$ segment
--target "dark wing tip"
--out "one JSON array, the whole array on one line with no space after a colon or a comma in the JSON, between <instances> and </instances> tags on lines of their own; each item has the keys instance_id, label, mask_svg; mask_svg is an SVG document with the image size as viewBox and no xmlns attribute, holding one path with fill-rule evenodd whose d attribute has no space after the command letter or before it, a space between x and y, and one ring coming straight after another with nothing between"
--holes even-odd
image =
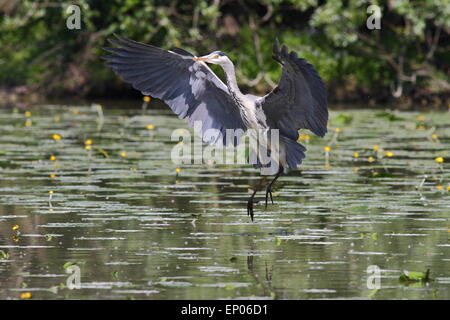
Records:
<instances>
[{"instance_id":1,"label":"dark wing tip","mask_svg":"<svg viewBox=\"0 0 450 320\"><path fill-rule=\"evenodd\" d=\"M106 51L106 52L114 54L114 49L109 47L102 47L102 50Z\"/></svg>"},{"instance_id":2,"label":"dark wing tip","mask_svg":"<svg viewBox=\"0 0 450 320\"><path fill-rule=\"evenodd\" d=\"M186 50L176 47L172 48L171 47L171 51L172 51L183 56L195 57L192 54Z\"/></svg>"},{"instance_id":3,"label":"dark wing tip","mask_svg":"<svg viewBox=\"0 0 450 320\"><path fill-rule=\"evenodd\" d=\"M279 52L279 41L277 37L276 37L274 41L273 48L273 54L277 55Z\"/></svg>"},{"instance_id":4,"label":"dark wing tip","mask_svg":"<svg viewBox=\"0 0 450 320\"><path fill-rule=\"evenodd\" d=\"M126 38L115 33L113 33L113 36L118 40L112 39L108 39L109 42L118 46L131 45L136 44L141 45L148 46L148 45Z\"/></svg>"},{"instance_id":5,"label":"dark wing tip","mask_svg":"<svg viewBox=\"0 0 450 320\"><path fill-rule=\"evenodd\" d=\"M283 56L287 56L288 54L288 48L287 46L283 44L281 50L281 52Z\"/></svg>"},{"instance_id":6,"label":"dark wing tip","mask_svg":"<svg viewBox=\"0 0 450 320\"><path fill-rule=\"evenodd\" d=\"M280 63L283 64L284 60L289 56L289 51L287 46L283 44L280 50L280 44L277 37L275 39L273 47L273 59L274 59Z\"/></svg>"},{"instance_id":7,"label":"dark wing tip","mask_svg":"<svg viewBox=\"0 0 450 320\"><path fill-rule=\"evenodd\" d=\"M122 41L127 40L127 39L115 33L113 33L113 36L119 40Z\"/></svg>"},{"instance_id":8,"label":"dark wing tip","mask_svg":"<svg viewBox=\"0 0 450 320\"><path fill-rule=\"evenodd\" d=\"M111 34L116 38L107 38L107 41L112 44L118 46L120 46L127 42L128 39L125 38L115 33Z\"/></svg>"},{"instance_id":9,"label":"dark wing tip","mask_svg":"<svg viewBox=\"0 0 450 320\"><path fill-rule=\"evenodd\" d=\"M120 46L121 44L121 42L119 42L114 39L108 38L107 41L111 44L116 46Z\"/></svg>"},{"instance_id":10,"label":"dark wing tip","mask_svg":"<svg viewBox=\"0 0 450 320\"><path fill-rule=\"evenodd\" d=\"M320 137L324 137L327 132L328 131L326 127L322 127L322 128L317 129L313 131L316 135Z\"/></svg>"},{"instance_id":11,"label":"dark wing tip","mask_svg":"<svg viewBox=\"0 0 450 320\"><path fill-rule=\"evenodd\" d=\"M278 39L279 38L275 38L273 46L273 53L272 58L282 64L282 61L280 55L280 45Z\"/></svg>"},{"instance_id":12,"label":"dark wing tip","mask_svg":"<svg viewBox=\"0 0 450 320\"><path fill-rule=\"evenodd\" d=\"M301 122L294 125L300 125L300 128L310 129L315 134L322 137L327 133L328 112L327 105L327 95L325 86L322 79L316 70L314 66L309 63L304 59L298 57L298 54L294 51L289 52L289 48L285 45L280 46L278 39L275 39L273 47L273 58L281 64L283 68L287 65L291 69L291 76L295 75L295 72L300 72L307 84L310 90L312 96L314 105L309 108L307 113L300 117ZM277 94L277 89L274 89L271 94ZM282 88L279 83L278 88Z\"/></svg>"}]
</instances>

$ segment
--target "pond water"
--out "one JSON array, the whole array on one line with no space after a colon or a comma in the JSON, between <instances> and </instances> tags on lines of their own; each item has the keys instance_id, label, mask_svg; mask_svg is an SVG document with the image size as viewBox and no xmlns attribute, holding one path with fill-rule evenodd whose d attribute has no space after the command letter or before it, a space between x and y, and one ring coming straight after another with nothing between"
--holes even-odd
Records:
<instances>
[{"instance_id":1,"label":"pond water","mask_svg":"<svg viewBox=\"0 0 450 320\"><path fill-rule=\"evenodd\" d=\"M362 299L450 299L450 113L432 113L347 110L331 112L329 131L324 140L304 131L300 140L309 150L300 170L279 178L274 191L274 204L264 208L262 192L258 194L254 223L247 216L246 203L252 188L259 180L259 173L250 166L218 165L177 165L171 162L171 151L175 144L170 138L173 130L188 127L167 108L154 108L152 102L144 115L138 102L124 110L113 103L109 107L44 105L26 110L0 109L0 299L260 299ZM424 272L429 268L431 281L403 282L398 278L403 270ZM379 267L381 289L367 286L373 283L368 266ZM76 288L69 289L70 282L79 270L80 282Z\"/></svg>"}]
</instances>

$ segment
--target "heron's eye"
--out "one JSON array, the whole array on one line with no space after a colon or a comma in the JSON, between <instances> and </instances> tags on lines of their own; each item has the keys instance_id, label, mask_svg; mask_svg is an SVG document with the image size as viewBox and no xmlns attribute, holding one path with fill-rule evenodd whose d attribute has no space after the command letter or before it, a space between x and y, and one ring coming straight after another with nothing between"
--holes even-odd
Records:
<instances>
[{"instance_id":1,"label":"heron's eye","mask_svg":"<svg viewBox=\"0 0 450 320\"><path fill-rule=\"evenodd\" d=\"M217 55L216 53L213 57L213 59L218 59L219 57L218 53Z\"/></svg>"}]
</instances>

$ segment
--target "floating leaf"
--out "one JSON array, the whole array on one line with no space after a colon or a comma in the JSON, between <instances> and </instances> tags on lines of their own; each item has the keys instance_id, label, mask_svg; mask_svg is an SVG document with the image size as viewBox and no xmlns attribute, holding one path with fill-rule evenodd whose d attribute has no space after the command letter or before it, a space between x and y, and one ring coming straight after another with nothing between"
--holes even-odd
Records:
<instances>
[{"instance_id":1,"label":"floating leaf","mask_svg":"<svg viewBox=\"0 0 450 320\"><path fill-rule=\"evenodd\" d=\"M275 237L275 242L277 246L281 245L282 241L279 237Z\"/></svg>"},{"instance_id":2,"label":"floating leaf","mask_svg":"<svg viewBox=\"0 0 450 320\"><path fill-rule=\"evenodd\" d=\"M380 289L373 289L373 291L372 289L368 295L369 298L372 298L378 293Z\"/></svg>"},{"instance_id":3,"label":"floating leaf","mask_svg":"<svg viewBox=\"0 0 450 320\"><path fill-rule=\"evenodd\" d=\"M8 252L1 250L0 251L0 257L1 259L5 259L5 260L9 259L10 256Z\"/></svg>"},{"instance_id":4,"label":"floating leaf","mask_svg":"<svg viewBox=\"0 0 450 320\"><path fill-rule=\"evenodd\" d=\"M59 293L58 292L59 287L57 286L53 286L48 289L46 290L50 292L51 292L55 294Z\"/></svg>"},{"instance_id":5,"label":"floating leaf","mask_svg":"<svg viewBox=\"0 0 450 320\"><path fill-rule=\"evenodd\" d=\"M74 261L68 261L70 262L66 262L63 266L64 269L66 269L70 267L71 266L75 265L79 265L84 264L84 262L76 261L72 262Z\"/></svg>"},{"instance_id":6,"label":"floating leaf","mask_svg":"<svg viewBox=\"0 0 450 320\"><path fill-rule=\"evenodd\" d=\"M109 158L109 156L108 152L103 149L98 149L98 152L104 156L105 158Z\"/></svg>"},{"instance_id":7,"label":"floating leaf","mask_svg":"<svg viewBox=\"0 0 450 320\"><path fill-rule=\"evenodd\" d=\"M430 271L428 268L426 272L420 272L410 271L404 270L400 276L400 281L408 282L409 281L421 281L425 282L430 281L429 275Z\"/></svg>"},{"instance_id":8,"label":"floating leaf","mask_svg":"<svg viewBox=\"0 0 450 320\"><path fill-rule=\"evenodd\" d=\"M66 269L73 265L76 265L76 262L74 262L68 261L70 262L66 262L63 266L64 269Z\"/></svg>"},{"instance_id":9,"label":"floating leaf","mask_svg":"<svg viewBox=\"0 0 450 320\"><path fill-rule=\"evenodd\" d=\"M353 120L353 116L349 114L342 113L337 116L337 117L333 119L333 123L338 124L343 124L347 125L351 124Z\"/></svg>"},{"instance_id":10,"label":"floating leaf","mask_svg":"<svg viewBox=\"0 0 450 320\"><path fill-rule=\"evenodd\" d=\"M236 288L236 287L235 285L231 283L227 283L225 286L225 289L228 290L232 290Z\"/></svg>"},{"instance_id":11,"label":"floating leaf","mask_svg":"<svg viewBox=\"0 0 450 320\"><path fill-rule=\"evenodd\" d=\"M392 113L388 112L382 112L380 113L375 114L376 117L381 118L385 118L389 121L402 121L406 119L399 117Z\"/></svg>"}]
</instances>

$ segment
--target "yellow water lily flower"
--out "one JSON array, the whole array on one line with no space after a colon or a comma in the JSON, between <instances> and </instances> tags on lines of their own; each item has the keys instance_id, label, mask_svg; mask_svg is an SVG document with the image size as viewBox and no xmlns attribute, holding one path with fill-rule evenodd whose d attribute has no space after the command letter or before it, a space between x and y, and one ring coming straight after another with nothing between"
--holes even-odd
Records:
<instances>
[{"instance_id":1,"label":"yellow water lily flower","mask_svg":"<svg viewBox=\"0 0 450 320\"><path fill-rule=\"evenodd\" d=\"M22 292L20 295L20 299L31 299L32 295L31 292Z\"/></svg>"}]
</instances>

